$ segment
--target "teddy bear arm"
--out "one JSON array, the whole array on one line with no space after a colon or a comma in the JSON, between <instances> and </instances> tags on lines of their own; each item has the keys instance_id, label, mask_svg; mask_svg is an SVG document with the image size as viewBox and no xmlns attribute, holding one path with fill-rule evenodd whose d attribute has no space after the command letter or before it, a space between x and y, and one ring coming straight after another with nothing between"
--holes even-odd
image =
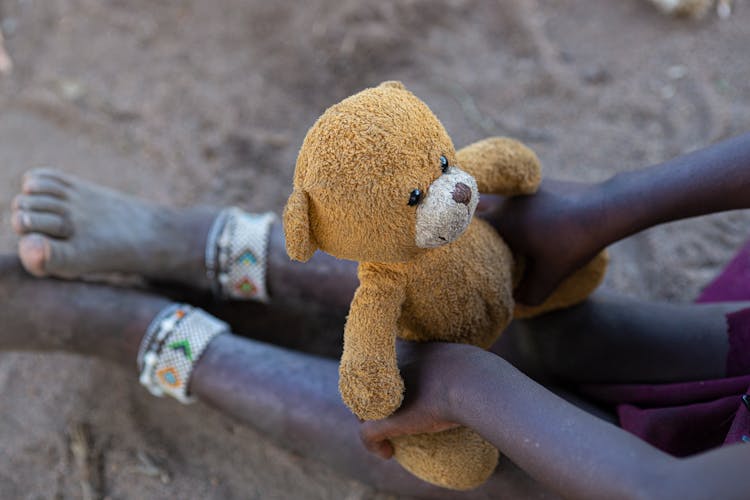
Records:
<instances>
[{"instance_id":1,"label":"teddy bear arm","mask_svg":"<svg viewBox=\"0 0 750 500\"><path fill-rule=\"evenodd\" d=\"M380 283L363 282L356 292L350 308L344 334L344 348L339 371L339 388L344 402L359 417L366 420L385 418L399 407L403 398L404 386L398 369L395 344L398 327L398 322L405 296L405 288L395 283Z\"/></svg>"},{"instance_id":2,"label":"teddy bear arm","mask_svg":"<svg viewBox=\"0 0 750 500\"><path fill-rule=\"evenodd\" d=\"M536 191L541 180L541 166L536 154L530 149L517 140L503 137L492 137L474 143L461 149L457 152L458 166L475 178L480 192L508 196L531 194Z\"/></svg>"}]
</instances>

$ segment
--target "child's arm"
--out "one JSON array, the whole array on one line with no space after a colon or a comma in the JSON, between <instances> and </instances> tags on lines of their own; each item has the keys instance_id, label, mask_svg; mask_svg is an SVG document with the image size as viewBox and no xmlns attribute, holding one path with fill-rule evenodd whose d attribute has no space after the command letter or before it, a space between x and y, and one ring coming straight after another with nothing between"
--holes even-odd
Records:
<instances>
[{"instance_id":1,"label":"child's arm","mask_svg":"<svg viewBox=\"0 0 750 500\"><path fill-rule=\"evenodd\" d=\"M604 241L612 242L649 227L662 223L711 213L750 207L750 134L745 134L692 153L643 170L620 174L602 184L599 190L606 210L607 220L601 237Z\"/></svg>"},{"instance_id":2,"label":"child's arm","mask_svg":"<svg viewBox=\"0 0 750 500\"><path fill-rule=\"evenodd\" d=\"M363 423L361 436L367 448L388 459L392 451L386 439L398 435L432 431L456 423L472 427L530 475L562 496L572 498L741 498L747 493L746 478L750 460L750 445L731 446L686 459L674 459L623 430L583 411L558 397L524 375L500 357L470 346L450 344L434 344L428 347L419 347L420 359L404 367L403 371L407 386L407 397L401 409L388 419ZM410 384L416 384L420 390L409 389Z\"/></svg>"},{"instance_id":3,"label":"child's arm","mask_svg":"<svg viewBox=\"0 0 750 500\"><path fill-rule=\"evenodd\" d=\"M516 292L519 302L537 305L567 276L587 262L606 246L637 232L665 222L727 210L750 208L750 134L745 134L648 168L616 175L608 181L589 185L543 181L537 195L506 199L487 217L515 251L526 256L528 265L523 282Z\"/></svg>"}]
</instances>

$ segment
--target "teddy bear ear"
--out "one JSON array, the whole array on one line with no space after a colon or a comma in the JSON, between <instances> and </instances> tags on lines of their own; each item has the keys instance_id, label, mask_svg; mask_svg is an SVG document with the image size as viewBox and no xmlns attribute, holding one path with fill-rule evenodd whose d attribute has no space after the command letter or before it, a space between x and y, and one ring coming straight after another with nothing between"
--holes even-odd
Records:
<instances>
[{"instance_id":1,"label":"teddy bear ear","mask_svg":"<svg viewBox=\"0 0 750 500\"><path fill-rule=\"evenodd\" d=\"M310 259L317 249L311 230L309 214L309 198L306 192L302 190L295 189L290 196L285 207L283 215L283 223L285 235L287 253L291 259L304 262Z\"/></svg>"},{"instance_id":2,"label":"teddy bear ear","mask_svg":"<svg viewBox=\"0 0 750 500\"><path fill-rule=\"evenodd\" d=\"M382 82L379 86L379 87L388 88L392 88L402 90L407 90L405 86L402 82L394 80L390 80L392 81L388 81Z\"/></svg>"}]
</instances>

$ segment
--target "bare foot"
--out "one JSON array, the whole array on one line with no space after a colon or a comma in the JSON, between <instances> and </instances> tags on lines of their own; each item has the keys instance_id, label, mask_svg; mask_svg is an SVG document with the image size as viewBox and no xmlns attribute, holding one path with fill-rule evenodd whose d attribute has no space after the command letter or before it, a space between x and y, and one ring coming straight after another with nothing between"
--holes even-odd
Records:
<instances>
[{"instance_id":1,"label":"bare foot","mask_svg":"<svg viewBox=\"0 0 750 500\"><path fill-rule=\"evenodd\" d=\"M166 299L138 291L92 284L48 279L44 280L34 279L23 270L16 256L0 256L0 351L11 350L25 350L42 351L59 350L106 358L133 369L139 343L149 324L159 311L170 303Z\"/></svg>"},{"instance_id":2,"label":"bare foot","mask_svg":"<svg viewBox=\"0 0 750 500\"><path fill-rule=\"evenodd\" d=\"M209 286L205 273L204 255L206 238L217 211L210 209L198 209L179 211L146 202L88 182L53 169L37 169L29 172L24 176L21 193L14 199L12 209L12 226L20 237L19 254L25 268L34 275L73 278L91 274L116 272L138 274L148 278L175 282L205 289Z\"/></svg>"},{"instance_id":3,"label":"bare foot","mask_svg":"<svg viewBox=\"0 0 750 500\"><path fill-rule=\"evenodd\" d=\"M25 268L35 276L44 277L76 278L90 274L120 272L140 275L149 279L172 282L200 290L208 290L211 286L205 271L205 249L209 230L219 210L204 208L177 210L144 201L51 169L37 169L25 174L21 193L13 200L12 223L15 231L20 235L19 254ZM292 263L286 253L282 226L276 223L271 230L267 277L269 290L275 302L314 302L345 311L357 286L356 265L318 252L308 264Z\"/></svg>"}]
</instances>

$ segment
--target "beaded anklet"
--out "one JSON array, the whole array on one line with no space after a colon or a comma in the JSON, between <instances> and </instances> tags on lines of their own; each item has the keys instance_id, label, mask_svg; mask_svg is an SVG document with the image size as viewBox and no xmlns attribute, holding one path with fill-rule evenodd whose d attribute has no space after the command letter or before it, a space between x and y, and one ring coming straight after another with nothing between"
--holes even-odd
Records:
<instances>
[{"instance_id":1,"label":"beaded anklet","mask_svg":"<svg viewBox=\"0 0 750 500\"><path fill-rule=\"evenodd\" d=\"M278 219L274 213L251 214L234 207L223 210L217 217L208 236L206 251L206 267L208 278L213 283L214 293L219 297L244 300L254 300L265 302L269 300L266 284L266 272L268 257L268 244L271 225Z\"/></svg>"},{"instance_id":2,"label":"beaded anklet","mask_svg":"<svg viewBox=\"0 0 750 500\"><path fill-rule=\"evenodd\" d=\"M230 331L228 325L199 309L183 304L173 304L161 311L151 323L140 345L137 361L141 383L155 396L169 395L186 405L195 400L188 393L190 378L195 365L209 344L216 336Z\"/></svg>"}]
</instances>

